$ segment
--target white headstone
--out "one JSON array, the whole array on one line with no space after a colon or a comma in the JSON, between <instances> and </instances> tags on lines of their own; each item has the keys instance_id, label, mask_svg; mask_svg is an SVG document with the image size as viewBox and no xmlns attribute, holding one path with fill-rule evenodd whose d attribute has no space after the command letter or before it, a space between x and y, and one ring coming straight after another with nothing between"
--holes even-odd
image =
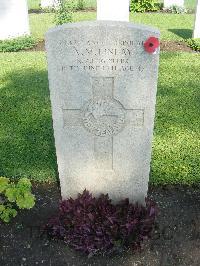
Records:
<instances>
[{"instance_id":1,"label":"white headstone","mask_svg":"<svg viewBox=\"0 0 200 266\"><path fill-rule=\"evenodd\" d=\"M129 21L129 4L130 0L97 0L97 20L102 20L121 21Z\"/></svg>"},{"instance_id":2,"label":"white headstone","mask_svg":"<svg viewBox=\"0 0 200 266\"><path fill-rule=\"evenodd\" d=\"M164 0L164 7L167 8L168 8L175 5L176 6L184 7L184 0Z\"/></svg>"},{"instance_id":3,"label":"white headstone","mask_svg":"<svg viewBox=\"0 0 200 266\"><path fill-rule=\"evenodd\" d=\"M86 188L95 195L102 193L108 193L112 199L120 199L128 197L132 201L139 201L143 203L147 193L151 158L151 145L153 132L158 68L159 50L154 54L147 53L144 48L144 42L151 36L159 37L159 31L146 26L123 22L100 21L98 22L86 22L66 24L50 30L46 36L46 46L48 61L48 71L57 159L62 194L63 198L75 197Z\"/></svg>"},{"instance_id":4,"label":"white headstone","mask_svg":"<svg viewBox=\"0 0 200 266\"><path fill-rule=\"evenodd\" d=\"M195 22L193 34L193 38L200 38L200 0L197 0L196 14L195 18Z\"/></svg>"},{"instance_id":5,"label":"white headstone","mask_svg":"<svg viewBox=\"0 0 200 266\"><path fill-rule=\"evenodd\" d=\"M59 4L60 0L41 0L41 8L54 8L59 6Z\"/></svg>"},{"instance_id":6,"label":"white headstone","mask_svg":"<svg viewBox=\"0 0 200 266\"><path fill-rule=\"evenodd\" d=\"M25 35L29 35L30 33L29 29L28 12L27 4L26 0L0 0L0 39L2 40L6 39L13 38Z\"/></svg>"}]
</instances>

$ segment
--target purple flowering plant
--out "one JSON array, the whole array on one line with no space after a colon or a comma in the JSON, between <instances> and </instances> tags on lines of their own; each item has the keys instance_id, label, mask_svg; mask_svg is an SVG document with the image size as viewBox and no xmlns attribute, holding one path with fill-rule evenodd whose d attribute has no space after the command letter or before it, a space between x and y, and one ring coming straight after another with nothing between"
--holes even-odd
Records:
<instances>
[{"instance_id":1,"label":"purple flowering plant","mask_svg":"<svg viewBox=\"0 0 200 266\"><path fill-rule=\"evenodd\" d=\"M128 247L135 249L140 248L143 240L148 239L151 235L157 213L157 208L155 203L151 199L146 199L146 207L137 203L130 203L128 198L116 204L112 204L112 202L108 195L101 194L97 199L85 189L81 195L80 193L76 199L70 198L60 202L59 210L58 214L49 220L45 228L47 231L48 235L54 239L62 239L67 245L85 253L90 256L95 254L104 253L108 253L116 249Z\"/></svg>"}]
</instances>

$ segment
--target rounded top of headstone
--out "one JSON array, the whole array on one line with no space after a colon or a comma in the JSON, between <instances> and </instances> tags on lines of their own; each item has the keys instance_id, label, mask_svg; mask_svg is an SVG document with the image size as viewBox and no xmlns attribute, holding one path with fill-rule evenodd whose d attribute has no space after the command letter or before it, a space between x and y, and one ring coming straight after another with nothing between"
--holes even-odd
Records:
<instances>
[{"instance_id":1,"label":"rounded top of headstone","mask_svg":"<svg viewBox=\"0 0 200 266\"><path fill-rule=\"evenodd\" d=\"M159 37L160 33L161 32L157 29L156 28L141 24L137 24L129 22L113 21L83 21L85 22L68 23L58 26L51 28L45 34L47 38L47 36L65 29L72 29L86 27L90 28L94 27L111 27L126 28L138 30L143 31L148 31L152 34L157 37Z\"/></svg>"}]
</instances>

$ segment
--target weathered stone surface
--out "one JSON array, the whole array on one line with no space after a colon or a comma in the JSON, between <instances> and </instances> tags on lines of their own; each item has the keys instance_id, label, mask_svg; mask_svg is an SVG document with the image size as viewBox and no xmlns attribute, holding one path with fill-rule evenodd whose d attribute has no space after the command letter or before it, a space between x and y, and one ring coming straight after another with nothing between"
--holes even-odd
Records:
<instances>
[{"instance_id":1,"label":"weathered stone surface","mask_svg":"<svg viewBox=\"0 0 200 266\"><path fill-rule=\"evenodd\" d=\"M59 6L59 0L41 0L41 8L55 8Z\"/></svg>"},{"instance_id":2,"label":"weathered stone surface","mask_svg":"<svg viewBox=\"0 0 200 266\"><path fill-rule=\"evenodd\" d=\"M29 30L28 11L27 4L26 0L0 0L0 40L8 39L30 34Z\"/></svg>"},{"instance_id":3,"label":"weathered stone surface","mask_svg":"<svg viewBox=\"0 0 200 266\"><path fill-rule=\"evenodd\" d=\"M200 38L200 0L197 0L196 12L195 21L193 34L193 38Z\"/></svg>"},{"instance_id":4,"label":"weathered stone surface","mask_svg":"<svg viewBox=\"0 0 200 266\"><path fill-rule=\"evenodd\" d=\"M147 192L150 166L151 152L156 95L158 62L159 56L159 51L155 54L149 54L144 50L143 42L151 36L159 37L159 31L148 27L125 22L87 22L68 24L52 29L46 34L46 47L48 59L48 67L54 129L58 166L62 195L65 199L70 196L74 197L85 188L97 195L101 193L108 193L115 200L126 197L143 202Z\"/></svg>"},{"instance_id":5,"label":"weathered stone surface","mask_svg":"<svg viewBox=\"0 0 200 266\"><path fill-rule=\"evenodd\" d=\"M116 0L97 0L97 20L102 20L121 21L129 21L129 6L130 0Z\"/></svg>"},{"instance_id":6,"label":"weathered stone surface","mask_svg":"<svg viewBox=\"0 0 200 266\"><path fill-rule=\"evenodd\" d=\"M167 7L165 8L170 7L175 5L176 6L184 7L184 0L164 0L164 7Z\"/></svg>"}]
</instances>

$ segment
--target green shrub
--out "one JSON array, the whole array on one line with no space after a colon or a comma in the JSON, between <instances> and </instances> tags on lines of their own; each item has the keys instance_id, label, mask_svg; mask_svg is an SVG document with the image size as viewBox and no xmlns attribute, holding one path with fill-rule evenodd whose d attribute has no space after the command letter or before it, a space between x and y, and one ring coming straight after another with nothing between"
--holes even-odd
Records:
<instances>
[{"instance_id":1,"label":"green shrub","mask_svg":"<svg viewBox=\"0 0 200 266\"><path fill-rule=\"evenodd\" d=\"M192 39L187 39L186 41L188 46L190 47L195 51L200 52L200 38L196 39L194 39L190 38Z\"/></svg>"},{"instance_id":2,"label":"green shrub","mask_svg":"<svg viewBox=\"0 0 200 266\"><path fill-rule=\"evenodd\" d=\"M9 178L4 177L0 177L0 220L7 223L9 222L11 218L16 216L17 214L17 210L20 209L28 209L32 208L35 204L35 197L31 192L31 185L32 187L30 180L26 178L22 178L16 183L10 181Z\"/></svg>"},{"instance_id":3,"label":"green shrub","mask_svg":"<svg viewBox=\"0 0 200 266\"><path fill-rule=\"evenodd\" d=\"M133 12L140 12L157 11L159 8L159 4L154 0L131 0L130 9Z\"/></svg>"},{"instance_id":4,"label":"green shrub","mask_svg":"<svg viewBox=\"0 0 200 266\"><path fill-rule=\"evenodd\" d=\"M0 40L0 52L16 52L22 50L26 50L34 47L37 43L36 39L30 36L25 36L21 37L12 39L4 40Z\"/></svg>"},{"instance_id":5,"label":"green shrub","mask_svg":"<svg viewBox=\"0 0 200 266\"><path fill-rule=\"evenodd\" d=\"M68 23L73 21L73 13L76 8L75 4L70 0L60 0L60 4L58 8L55 13L55 21L56 25L61 25L65 23Z\"/></svg>"},{"instance_id":6,"label":"green shrub","mask_svg":"<svg viewBox=\"0 0 200 266\"><path fill-rule=\"evenodd\" d=\"M83 10L85 6L85 4L84 0L77 0L77 4L76 9L79 10Z\"/></svg>"}]
</instances>

